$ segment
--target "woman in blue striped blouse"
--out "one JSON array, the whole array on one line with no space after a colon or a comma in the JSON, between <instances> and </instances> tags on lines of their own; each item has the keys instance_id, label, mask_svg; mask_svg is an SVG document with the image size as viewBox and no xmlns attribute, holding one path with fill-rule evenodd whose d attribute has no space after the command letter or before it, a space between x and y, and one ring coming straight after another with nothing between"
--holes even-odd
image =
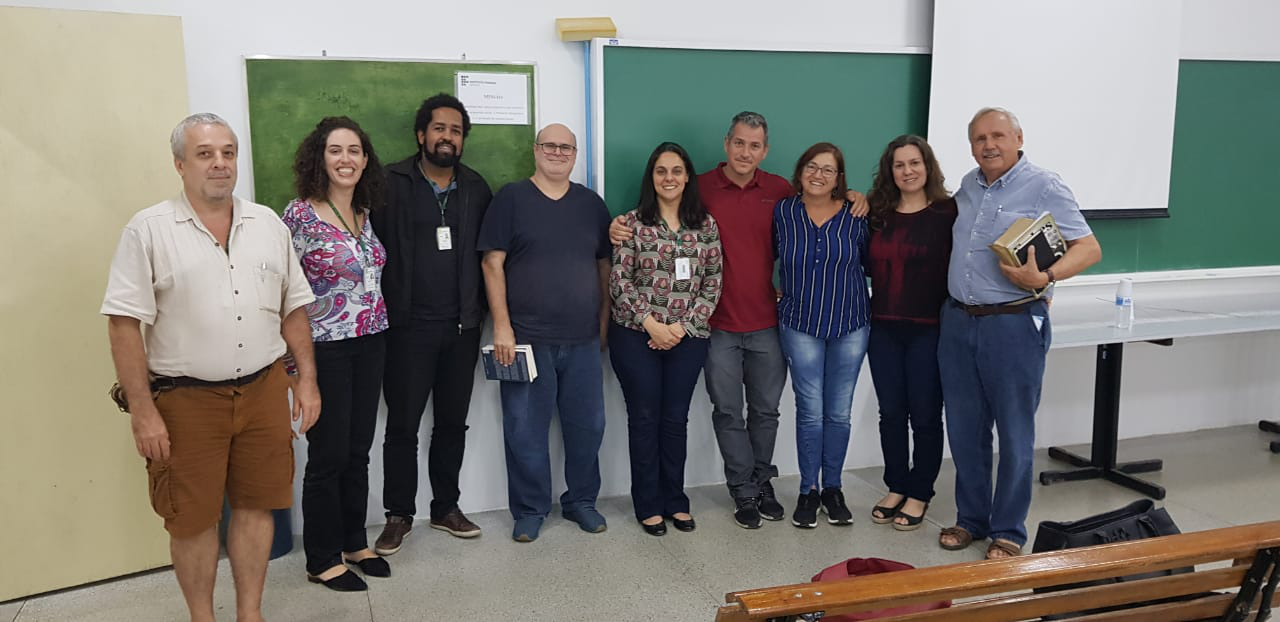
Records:
<instances>
[{"instance_id":1,"label":"woman in blue striped blouse","mask_svg":"<svg viewBox=\"0 0 1280 622\"><path fill-rule=\"evenodd\" d=\"M862 262L870 236L865 218L850 215L843 153L835 146L826 142L813 145L799 159L791 182L798 195L781 200L774 208L775 249L780 265L782 296L778 306L781 344L791 375L797 411L797 449L801 480L800 494L792 523L801 528L815 528L819 509L826 513L830 524L847 525L853 521L841 491L841 476L850 436L850 418L854 389L868 344L869 298Z\"/></svg>"}]
</instances>

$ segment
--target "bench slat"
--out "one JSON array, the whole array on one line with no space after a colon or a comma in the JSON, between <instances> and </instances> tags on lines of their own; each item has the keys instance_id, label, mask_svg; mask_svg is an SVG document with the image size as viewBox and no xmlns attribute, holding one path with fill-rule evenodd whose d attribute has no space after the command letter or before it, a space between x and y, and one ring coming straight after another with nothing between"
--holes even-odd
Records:
<instances>
[{"instance_id":1,"label":"bench slat","mask_svg":"<svg viewBox=\"0 0 1280 622\"><path fill-rule=\"evenodd\" d=\"M1248 566L1235 566L1200 572L1105 585L1090 586L1043 594L1022 593L956 604L948 610L939 610L884 619L922 621L936 620L986 622L993 620L1018 620L1053 614L1095 609L1139 601L1154 600L1233 587L1240 585ZM829 616L845 612L838 607L827 612Z\"/></svg>"},{"instance_id":2,"label":"bench slat","mask_svg":"<svg viewBox=\"0 0 1280 622\"><path fill-rule=\"evenodd\" d=\"M880 609L908 604L967 598L1101 579L1233 559L1248 563L1259 549L1280 546L1280 520L1157 538L1117 543L996 560L963 563L821 583L809 583L735 592L726 595L727 606L720 608L720 620L755 620L821 610L834 614ZM1132 597L1127 602L1147 600L1155 597Z\"/></svg>"}]
</instances>

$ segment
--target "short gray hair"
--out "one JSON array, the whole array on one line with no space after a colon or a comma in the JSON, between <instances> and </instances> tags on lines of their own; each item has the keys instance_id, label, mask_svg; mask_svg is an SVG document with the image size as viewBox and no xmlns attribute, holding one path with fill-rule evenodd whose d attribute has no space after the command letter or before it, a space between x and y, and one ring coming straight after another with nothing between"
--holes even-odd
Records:
<instances>
[{"instance_id":1,"label":"short gray hair","mask_svg":"<svg viewBox=\"0 0 1280 622\"><path fill-rule=\"evenodd\" d=\"M974 124L981 118L986 115L992 113L1004 114L1009 120L1013 128L1016 132L1021 133L1022 129L1019 121L1016 115L1007 109L999 107L983 107L976 112L968 124L967 129L967 135L971 137Z\"/></svg>"},{"instance_id":2,"label":"short gray hair","mask_svg":"<svg viewBox=\"0 0 1280 622\"><path fill-rule=\"evenodd\" d=\"M186 140L185 134L188 129L202 125L216 125L224 127L231 133L234 141L238 145L238 138L226 120L213 113L206 112L193 114L182 120L173 130L171 134L171 150L175 159L182 160L185 154Z\"/></svg>"},{"instance_id":3,"label":"short gray hair","mask_svg":"<svg viewBox=\"0 0 1280 622\"><path fill-rule=\"evenodd\" d=\"M731 138L735 127L739 124L743 124L751 128L762 128L765 135L765 144L768 145L768 125L763 115L755 112L747 111L743 111L733 116L725 139Z\"/></svg>"}]
</instances>

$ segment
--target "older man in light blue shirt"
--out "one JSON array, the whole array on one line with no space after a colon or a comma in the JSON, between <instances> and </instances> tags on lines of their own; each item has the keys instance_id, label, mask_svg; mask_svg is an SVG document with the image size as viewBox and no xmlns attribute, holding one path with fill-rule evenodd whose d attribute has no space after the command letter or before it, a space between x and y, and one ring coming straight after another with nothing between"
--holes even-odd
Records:
<instances>
[{"instance_id":1,"label":"older man in light blue shirt","mask_svg":"<svg viewBox=\"0 0 1280 622\"><path fill-rule=\"evenodd\" d=\"M1052 331L1047 309L1053 283L1079 273L1099 260L1102 252L1071 191L1057 174L1034 165L1021 151L1024 134L1014 114L999 108L982 108L971 120L968 130L972 153L979 167L965 176L956 196L959 212L954 228L948 278L950 300L943 306L938 354L945 402L948 437L956 468L957 525L941 530L940 545L947 550L965 549L974 539L991 538L987 558L1018 555L1027 538L1025 523L1031 499L1034 422ZM1049 268L1040 272L1031 249L1025 265L1015 268L1002 264L989 246L1020 217L1035 218L1045 211L1052 214L1067 242L1067 252ZM992 425L999 434L999 464L992 494Z\"/></svg>"}]
</instances>

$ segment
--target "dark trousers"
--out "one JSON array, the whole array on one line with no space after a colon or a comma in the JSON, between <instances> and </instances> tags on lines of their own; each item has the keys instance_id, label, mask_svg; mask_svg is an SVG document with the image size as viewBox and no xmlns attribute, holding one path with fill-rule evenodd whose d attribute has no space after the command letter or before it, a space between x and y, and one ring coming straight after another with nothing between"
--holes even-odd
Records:
<instances>
[{"instance_id":1,"label":"dark trousers","mask_svg":"<svg viewBox=\"0 0 1280 622\"><path fill-rule=\"evenodd\" d=\"M687 426L690 401L708 352L709 339L687 337L671 350L656 350L648 347L648 333L610 323L609 332L609 348L612 365L622 389L627 408L632 499L636 517L641 520L653 516L689 512L689 500L684 491L684 476L687 451Z\"/></svg>"},{"instance_id":2,"label":"dark trousers","mask_svg":"<svg viewBox=\"0 0 1280 622\"><path fill-rule=\"evenodd\" d=\"M890 492L927 502L934 496L934 485L940 469L943 448L942 391L938 361L939 326L895 321L872 321L868 358L880 412L879 426L880 440L885 463L884 480Z\"/></svg>"},{"instance_id":3,"label":"dark trousers","mask_svg":"<svg viewBox=\"0 0 1280 622\"><path fill-rule=\"evenodd\" d=\"M434 397L434 414L428 451L428 474L433 496L430 506L430 518L439 519L457 507L460 496L459 477L465 448L466 424L479 352L480 327L459 331L456 322L423 322L400 328L392 328L388 333L384 395L388 410L384 447L384 503L386 515L415 516L418 484L418 449L420 424L428 399Z\"/></svg>"},{"instance_id":4,"label":"dark trousers","mask_svg":"<svg viewBox=\"0 0 1280 622\"><path fill-rule=\"evenodd\" d=\"M385 356L384 335L380 333L336 341L315 343L315 354L318 384L322 402L321 416L307 433L308 457L304 472L302 501L304 546L307 573L317 574L342 563L340 553L360 551L368 547L365 526L368 495L368 475L369 453L374 435Z\"/></svg>"}]
</instances>

